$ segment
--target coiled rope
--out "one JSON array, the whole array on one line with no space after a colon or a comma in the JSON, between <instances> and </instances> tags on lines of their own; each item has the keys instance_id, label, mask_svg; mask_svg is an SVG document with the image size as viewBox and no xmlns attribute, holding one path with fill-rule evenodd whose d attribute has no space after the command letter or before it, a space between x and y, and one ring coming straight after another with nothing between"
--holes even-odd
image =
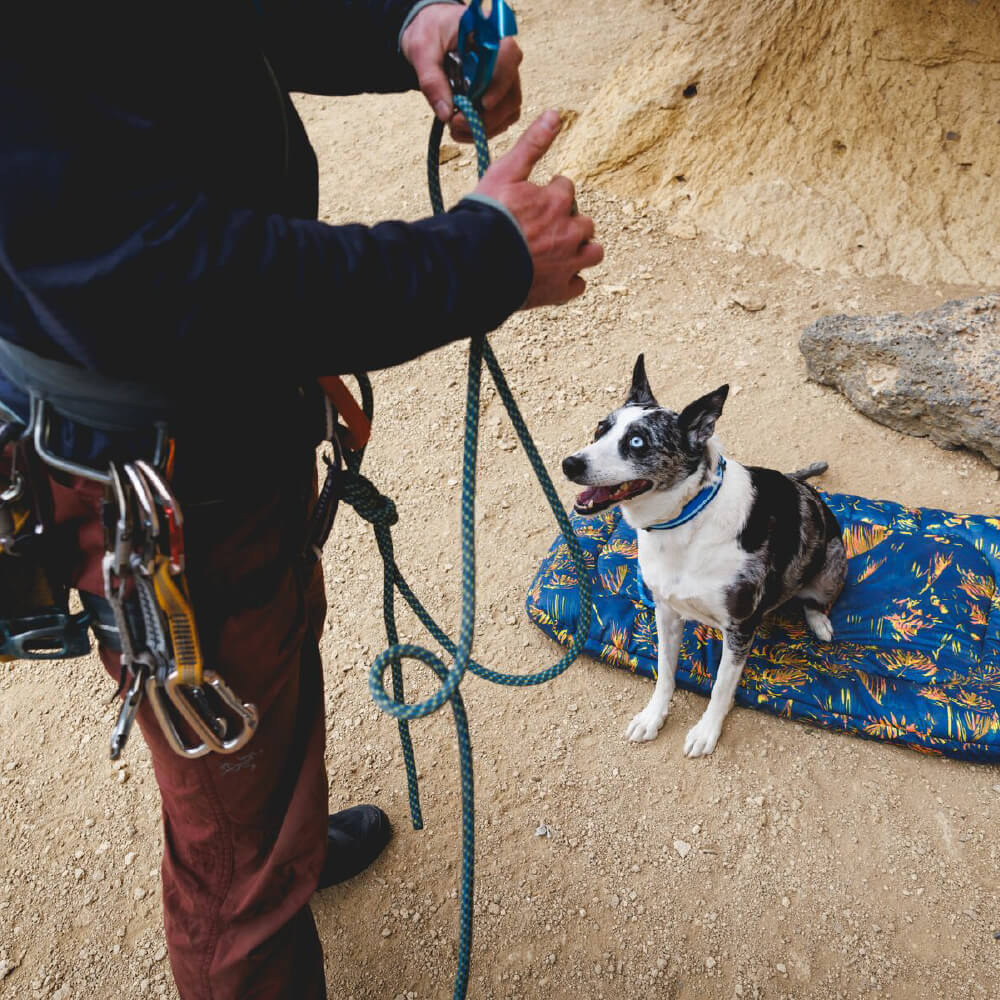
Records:
<instances>
[{"instance_id":1,"label":"coiled rope","mask_svg":"<svg viewBox=\"0 0 1000 1000\"><path fill-rule=\"evenodd\" d=\"M578 656L589 630L592 609L589 567L502 371L484 336L475 336L469 348L461 501L462 602L458 643L451 640L422 605L401 574L395 560L390 527L399 519L393 501L381 494L359 471L363 452L346 453L342 497L363 518L371 522L384 567L383 600L388 648L377 656L369 671L369 688L376 705L398 722L414 830L423 828L416 771L408 721L424 717L451 703L458 740L462 805L462 857L458 960L452 1000L463 1000L469 979L473 917L474 863L474 791L471 749L467 719L459 686L467 670L493 683L522 688L546 682L562 674ZM475 503L481 376L483 359L570 551L576 571L580 595L580 617L572 642L564 656L552 666L533 674L507 674L486 667L471 658L475 616ZM438 655L420 645L399 643L395 617L395 593L397 589L412 611L453 660L450 669ZM401 661L415 659L430 667L442 683L436 692L420 703L405 703ZM435 215L444 212L439 175L439 153L444 124L436 118L430 134L427 167L430 200ZM467 99L457 94L454 102L472 128L480 178L490 162L486 133L476 107ZM367 378L360 378L364 410L370 418L373 400ZM391 669L392 697L385 690L385 670Z\"/></svg>"}]
</instances>

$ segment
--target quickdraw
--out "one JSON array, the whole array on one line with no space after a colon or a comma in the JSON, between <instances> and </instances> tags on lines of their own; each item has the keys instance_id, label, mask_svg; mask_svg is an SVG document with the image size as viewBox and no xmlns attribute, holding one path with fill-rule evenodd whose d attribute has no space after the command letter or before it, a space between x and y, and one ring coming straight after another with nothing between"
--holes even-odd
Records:
<instances>
[{"instance_id":1,"label":"quickdraw","mask_svg":"<svg viewBox=\"0 0 1000 1000\"><path fill-rule=\"evenodd\" d=\"M211 753L232 754L243 748L256 730L259 718L255 706L243 702L215 671L206 669L185 573L182 510L165 477L151 464L141 460L121 466L111 463L105 500L106 552L103 563L106 597L112 608L121 640L122 685L128 687L111 739L111 759L121 755L142 698L147 696L169 746L181 756L192 759ZM141 614L141 636L133 627L125 606L125 590L131 583ZM185 729L194 736L188 740Z\"/></svg>"}]
</instances>

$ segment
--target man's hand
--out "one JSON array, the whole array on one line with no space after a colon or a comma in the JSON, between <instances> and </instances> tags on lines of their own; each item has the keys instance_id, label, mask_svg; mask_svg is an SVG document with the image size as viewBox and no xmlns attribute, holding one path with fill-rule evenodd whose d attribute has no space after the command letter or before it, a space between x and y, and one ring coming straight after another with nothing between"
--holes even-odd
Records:
<instances>
[{"instance_id":1,"label":"man's hand","mask_svg":"<svg viewBox=\"0 0 1000 1000\"><path fill-rule=\"evenodd\" d=\"M561 121L556 111L545 112L529 126L512 149L489 168L477 186L476 192L497 200L510 210L520 225L531 253L534 267L533 283L523 308L560 304L581 295L586 285L578 272L601 262L604 248L593 242L594 226L592 219L576 213L574 184L566 177L556 176L544 188L527 180L533 168L549 148L561 128Z\"/></svg>"},{"instance_id":2,"label":"man's hand","mask_svg":"<svg viewBox=\"0 0 1000 1000\"><path fill-rule=\"evenodd\" d=\"M462 115L454 113L451 88L443 68L445 54L457 48L459 20L466 9L463 5L440 3L423 8L408 26L401 40L401 51L416 71L420 88L437 117L450 125L451 136L457 141L472 141L472 131ZM482 99L484 126L489 137L502 133L519 119L521 106L521 88L518 68L523 54L514 39L508 37L501 40L492 80Z\"/></svg>"}]
</instances>

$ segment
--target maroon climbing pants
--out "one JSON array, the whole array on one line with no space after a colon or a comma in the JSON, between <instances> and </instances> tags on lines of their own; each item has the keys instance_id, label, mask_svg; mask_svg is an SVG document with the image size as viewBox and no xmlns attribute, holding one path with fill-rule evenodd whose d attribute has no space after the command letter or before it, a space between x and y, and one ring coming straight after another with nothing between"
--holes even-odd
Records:
<instances>
[{"instance_id":1,"label":"maroon climbing pants","mask_svg":"<svg viewBox=\"0 0 1000 1000\"><path fill-rule=\"evenodd\" d=\"M309 906L326 853L327 782L324 764L324 704L322 671L317 642L326 609L320 569L304 585L295 567L297 545L314 488L312 457L296 484L273 482L247 498L188 504L183 496L189 586L207 661L244 701L255 703L260 713L259 729L244 749L231 757L213 754L194 760L182 759L168 747L148 702L140 707L138 721L151 755L161 795L164 839L162 874L165 933L173 972L182 1000L319 1000L326 997L321 947ZM100 566L104 541L99 516L102 488L85 480L52 482L60 550L72 556L68 578L82 591L103 594ZM117 653L101 650L102 661L116 680L120 671Z\"/></svg>"}]
</instances>

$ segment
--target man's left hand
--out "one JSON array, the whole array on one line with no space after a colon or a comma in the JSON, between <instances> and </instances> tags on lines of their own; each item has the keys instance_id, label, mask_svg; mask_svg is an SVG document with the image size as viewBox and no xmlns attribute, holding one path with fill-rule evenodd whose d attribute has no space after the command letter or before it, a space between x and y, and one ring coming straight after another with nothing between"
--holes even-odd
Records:
<instances>
[{"instance_id":1,"label":"man's left hand","mask_svg":"<svg viewBox=\"0 0 1000 1000\"><path fill-rule=\"evenodd\" d=\"M472 140L471 129L462 115L454 112L451 87L443 68L446 53L457 48L459 21L465 10L463 5L440 3L424 7L406 28L401 40L401 50L416 72L420 88L437 117L450 124L451 135L456 141L467 142ZM522 94L518 68L523 56L514 38L506 37L501 42L492 80L482 99L483 121L488 136L492 137L503 132L520 118Z\"/></svg>"}]
</instances>

